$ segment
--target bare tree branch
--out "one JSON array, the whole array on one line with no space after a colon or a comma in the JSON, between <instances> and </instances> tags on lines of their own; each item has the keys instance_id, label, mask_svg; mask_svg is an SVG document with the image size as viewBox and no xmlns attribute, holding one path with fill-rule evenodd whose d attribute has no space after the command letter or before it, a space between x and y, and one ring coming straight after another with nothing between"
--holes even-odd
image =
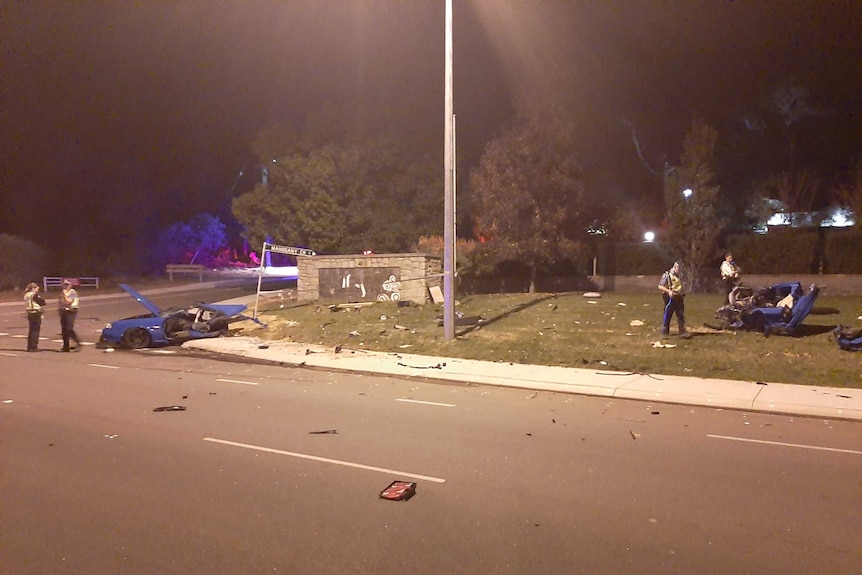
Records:
<instances>
[{"instance_id":1,"label":"bare tree branch","mask_svg":"<svg viewBox=\"0 0 862 575\"><path fill-rule=\"evenodd\" d=\"M624 117L622 121L630 130L633 144L638 157L641 161L641 162L651 175L656 176L657 172L647 160L644 155L643 150L637 135L636 128L633 122Z\"/></svg>"}]
</instances>

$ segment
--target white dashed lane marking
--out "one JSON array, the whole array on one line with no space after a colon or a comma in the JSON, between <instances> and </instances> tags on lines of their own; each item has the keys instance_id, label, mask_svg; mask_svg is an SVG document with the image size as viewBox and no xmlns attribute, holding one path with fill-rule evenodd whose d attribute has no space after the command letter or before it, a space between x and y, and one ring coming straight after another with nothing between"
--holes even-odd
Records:
<instances>
[{"instance_id":1,"label":"white dashed lane marking","mask_svg":"<svg viewBox=\"0 0 862 575\"><path fill-rule=\"evenodd\" d=\"M446 479L431 476L423 475L402 471L339 460L286 451L254 445L207 437L205 437L204 441L270 453L343 466L384 473L397 476L417 479L439 483L444 483Z\"/></svg>"},{"instance_id":2,"label":"white dashed lane marking","mask_svg":"<svg viewBox=\"0 0 862 575\"><path fill-rule=\"evenodd\" d=\"M216 381L223 382L231 383L235 383L247 385L255 385L253 386L259 385L258 383L254 382L238 380L226 379L221 378L217 378Z\"/></svg>"},{"instance_id":3,"label":"white dashed lane marking","mask_svg":"<svg viewBox=\"0 0 862 575\"><path fill-rule=\"evenodd\" d=\"M404 402L409 403L413 403L426 405L448 407L455 407L455 404L442 403L436 402L424 401L409 399L398 398L396 401Z\"/></svg>"},{"instance_id":4,"label":"white dashed lane marking","mask_svg":"<svg viewBox=\"0 0 862 575\"><path fill-rule=\"evenodd\" d=\"M834 452L862 455L862 451L848 449L817 446L802 444L797 444L782 442L728 436L707 434L707 437L711 438L742 442L754 443L785 447Z\"/></svg>"}]
</instances>

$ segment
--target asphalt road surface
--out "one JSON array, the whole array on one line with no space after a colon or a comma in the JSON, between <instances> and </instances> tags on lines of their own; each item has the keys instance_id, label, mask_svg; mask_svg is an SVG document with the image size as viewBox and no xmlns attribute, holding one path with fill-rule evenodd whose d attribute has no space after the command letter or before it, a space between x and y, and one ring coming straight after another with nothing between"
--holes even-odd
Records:
<instances>
[{"instance_id":1,"label":"asphalt road surface","mask_svg":"<svg viewBox=\"0 0 862 575\"><path fill-rule=\"evenodd\" d=\"M226 362L194 356L179 349L104 352L91 346L76 354L22 352L23 340L5 335L0 344L0 574L345 574L496 574L627 573L650 574L858 574L862 565L862 424L756 414L507 389L452 385ZM416 495L407 501L381 500L379 493L394 480L416 482ZM176 405L186 410L153 411Z\"/></svg>"}]
</instances>

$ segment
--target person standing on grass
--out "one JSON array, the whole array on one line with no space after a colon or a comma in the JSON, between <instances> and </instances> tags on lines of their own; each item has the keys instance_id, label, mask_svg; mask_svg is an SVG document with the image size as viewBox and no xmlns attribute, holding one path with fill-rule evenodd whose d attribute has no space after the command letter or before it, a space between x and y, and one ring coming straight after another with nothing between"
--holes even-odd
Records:
<instances>
[{"instance_id":1,"label":"person standing on grass","mask_svg":"<svg viewBox=\"0 0 862 575\"><path fill-rule=\"evenodd\" d=\"M669 333L671 317L676 314L678 326L678 332L681 337L687 337L688 333L685 328L684 307L685 290L681 275L681 263L676 261L670 269L663 274L658 285L658 289L663 292L664 308L661 335L666 337Z\"/></svg>"},{"instance_id":2,"label":"person standing on grass","mask_svg":"<svg viewBox=\"0 0 862 575\"><path fill-rule=\"evenodd\" d=\"M729 297L732 290L740 284L740 278L741 270L738 265L734 262L732 254L728 251L720 267L720 272L724 295L724 300L722 305L727 305L729 302Z\"/></svg>"},{"instance_id":3,"label":"person standing on grass","mask_svg":"<svg viewBox=\"0 0 862 575\"><path fill-rule=\"evenodd\" d=\"M59 297L59 310L60 314L61 330L63 342L62 352L70 352L70 339L75 341L76 346L73 351L80 351L81 345L80 341L74 330L74 324L79 305L79 299L76 291L72 286L71 282L67 280L62 282L62 290Z\"/></svg>"},{"instance_id":4,"label":"person standing on grass","mask_svg":"<svg viewBox=\"0 0 862 575\"><path fill-rule=\"evenodd\" d=\"M28 321L28 329L27 352L37 352L41 326L42 314L42 309L46 304L45 300L39 293L39 285L32 281L27 287L24 297L25 305Z\"/></svg>"}]
</instances>

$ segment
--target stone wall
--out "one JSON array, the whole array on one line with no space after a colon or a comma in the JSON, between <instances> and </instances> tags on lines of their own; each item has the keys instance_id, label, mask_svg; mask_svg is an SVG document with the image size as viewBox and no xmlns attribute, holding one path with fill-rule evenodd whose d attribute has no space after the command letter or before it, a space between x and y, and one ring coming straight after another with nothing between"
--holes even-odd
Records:
<instances>
[{"instance_id":1,"label":"stone wall","mask_svg":"<svg viewBox=\"0 0 862 575\"><path fill-rule=\"evenodd\" d=\"M366 301L408 301L420 304L430 300L429 287L442 285L442 259L428 254L414 253L410 254L397 254L297 256L298 273L297 290L297 301L323 301L343 303L352 303Z\"/></svg>"}]
</instances>

